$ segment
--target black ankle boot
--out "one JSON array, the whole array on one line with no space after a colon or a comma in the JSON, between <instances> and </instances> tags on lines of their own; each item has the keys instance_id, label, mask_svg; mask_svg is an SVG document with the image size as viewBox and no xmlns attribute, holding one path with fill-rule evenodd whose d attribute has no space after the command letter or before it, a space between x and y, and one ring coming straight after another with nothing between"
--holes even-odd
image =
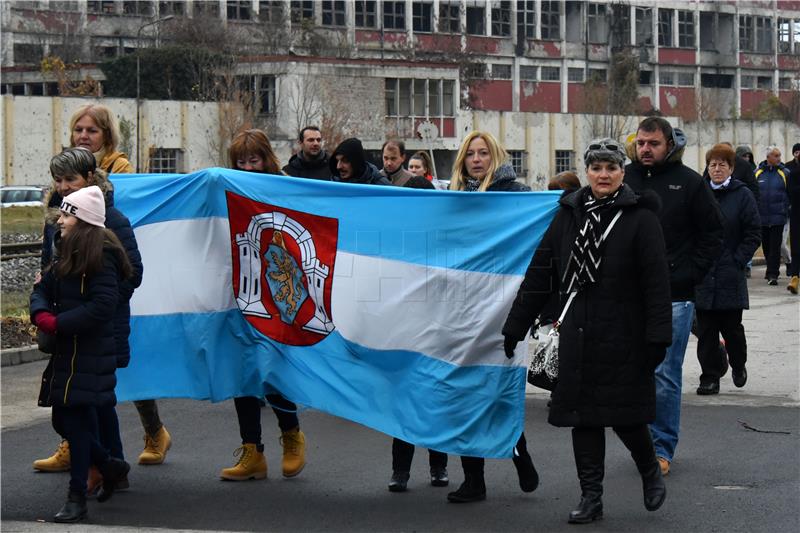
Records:
<instances>
[{"instance_id":1,"label":"black ankle boot","mask_svg":"<svg viewBox=\"0 0 800 533\"><path fill-rule=\"evenodd\" d=\"M68 494L68 498L66 502L58 513L54 515L54 521L58 523L73 523L79 521L87 516L87 507L85 494L83 494L77 491L70 490Z\"/></svg>"},{"instance_id":2,"label":"black ankle boot","mask_svg":"<svg viewBox=\"0 0 800 533\"><path fill-rule=\"evenodd\" d=\"M126 477L130 469L130 465L125 461L117 458L110 457L108 461L98 467L103 477L102 491L98 494L97 501L101 503L106 501L111 498L115 489L117 488L117 484Z\"/></svg>"},{"instance_id":3,"label":"black ankle boot","mask_svg":"<svg viewBox=\"0 0 800 533\"><path fill-rule=\"evenodd\" d=\"M572 524L579 524L588 523L603 518L603 508L601 494L586 494L582 496L577 508L570 512L568 522Z\"/></svg>"},{"instance_id":4,"label":"black ankle boot","mask_svg":"<svg viewBox=\"0 0 800 533\"><path fill-rule=\"evenodd\" d=\"M654 511L661 507L666 497L666 486L657 460L646 468L640 469L643 485L643 495L645 508L649 511Z\"/></svg>"},{"instance_id":5,"label":"black ankle boot","mask_svg":"<svg viewBox=\"0 0 800 533\"><path fill-rule=\"evenodd\" d=\"M524 433L513 450L513 462L517 470L519 481L519 486L523 492L531 492L535 491L539 483L539 477L530 455L527 450Z\"/></svg>"},{"instance_id":6,"label":"black ankle boot","mask_svg":"<svg viewBox=\"0 0 800 533\"><path fill-rule=\"evenodd\" d=\"M485 500L486 496L486 490L485 483L482 473L481 475L467 474L465 480L457 490L448 494L447 497L448 501L455 503L467 503Z\"/></svg>"}]
</instances>

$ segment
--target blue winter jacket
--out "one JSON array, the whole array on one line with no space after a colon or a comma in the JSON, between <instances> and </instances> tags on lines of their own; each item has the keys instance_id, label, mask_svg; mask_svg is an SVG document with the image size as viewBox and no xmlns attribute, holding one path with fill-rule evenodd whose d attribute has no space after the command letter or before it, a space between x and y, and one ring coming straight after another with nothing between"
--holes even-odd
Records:
<instances>
[{"instance_id":1,"label":"blue winter jacket","mask_svg":"<svg viewBox=\"0 0 800 533\"><path fill-rule=\"evenodd\" d=\"M783 165L773 167L763 160L758 167L755 173L759 185L760 197L758 201L758 208L762 226L783 226L788 219L789 205L788 184L789 173Z\"/></svg>"}]
</instances>

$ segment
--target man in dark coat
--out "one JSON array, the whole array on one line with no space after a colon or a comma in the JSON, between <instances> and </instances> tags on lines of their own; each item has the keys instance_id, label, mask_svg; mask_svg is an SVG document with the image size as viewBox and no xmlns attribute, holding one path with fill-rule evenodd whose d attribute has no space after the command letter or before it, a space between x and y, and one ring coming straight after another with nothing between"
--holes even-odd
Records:
<instances>
[{"instance_id":1,"label":"man in dark coat","mask_svg":"<svg viewBox=\"0 0 800 533\"><path fill-rule=\"evenodd\" d=\"M766 151L766 159L760 163L755 173L761 193L758 204L762 227L762 247L767 266L765 276L769 285L774 286L778 285L779 270L784 227L788 221L789 209L788 179L789 173L781 162L781 152L777 146L769 146Z\"/></svg>"},{"instance_id":2,"label":"man in dark coat","mask_svg":"<svg viewBox=\"0 0 800 533\"><path fill-rule=\"evenodd\" d=\"M681 130L672 128L669 122L659 117L649 117L639 124L635 141L634 159L626 168L624 182L637 192L652 190L661 198L662 206L659 216L664 234L670 278L672 309L672 343L663 362L656 370L656 419L650 428L663 473L667 475L678 442L680 426L682 366L694 315L694 286L703 279L721 251L723 234L721 213L710 189L696 172L682 164L681 156L687 140Z\"/></svg>"},{"instance_id":3,"label":"man in dark coat","mask_svg":"<svg viewBox=\"0 0 800 533\"><path fill-rule=\"evenodd\" d=\"M790 248L791 256L787 274L790 276L790 281L786 288L793 294L798 294L798 290L800 285L800 143L796 143L792 148L793 160L785 166L790 172L787 185L790 206L789 219Z\"/></svg>"},{"instance_id":4,"label":"man in dark coat","mask_svg":"<svg viewBox=\"0 0 800 533\"><path fill-rule=\"evenodd\" d=\"M298 142L300 145L300 151L291 157L287 165L283 166L283 170L287 175L321 180L331 180L331 175L329 164L329 157L326 151L322 147L322 140L321 133L318 127L314 126L306 126L300 132L298 136Z\"/></svg>"},{"instance_id":5,"label":"man in dark coat","mask_svg":"<svg viewBox=\"0 0 800 533\"><path fill-rule=\"evenodd\" d=\"M361 141L356 138L350 138L343 141L336 149L330 158L329 165L332 176L332 181L348 183L380 185L391 185L390 181L380 173L374 165L366 160L366 156Z\"/></svg>"}]
</instances>

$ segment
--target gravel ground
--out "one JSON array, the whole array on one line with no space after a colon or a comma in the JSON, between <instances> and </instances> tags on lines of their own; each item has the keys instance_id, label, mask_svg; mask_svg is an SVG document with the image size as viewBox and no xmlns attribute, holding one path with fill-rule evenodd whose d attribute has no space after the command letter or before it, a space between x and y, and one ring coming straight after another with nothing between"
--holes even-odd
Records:
<instances>
[{"instance_id":1,"label":"gravel ground","mask_svg":"<svg viewBox=\"0 0 800 533\"><path fill-rule=\"evenodd\" d=\"M31 257L30 258L14 259L0 262L0 284L3 296L9 293L28 293L31 289L37 272L40 266L40 257ZM7 348L25 346L35 343L35 330L28 320L11 317L2 317L2 349ZM3 234L2 243L35 241L41 239L41 234Z\"/></svg>"}]
</instances>

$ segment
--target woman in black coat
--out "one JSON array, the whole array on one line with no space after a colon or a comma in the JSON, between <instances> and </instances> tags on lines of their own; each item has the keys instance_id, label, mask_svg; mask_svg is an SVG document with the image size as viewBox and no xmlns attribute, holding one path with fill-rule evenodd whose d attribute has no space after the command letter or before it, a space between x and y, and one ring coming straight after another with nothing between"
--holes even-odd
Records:
<instances>
[{"instance_id":1,"label":"woman in black coat","mask_svg":"<svg viewBox=\"0 0 800 533\"><path fill-rule=\"evenodd\" d=\"M749 308L746 267L760 243L761 225L757 204L750 190L732 176L736 159L734 150L725 144L716 144L706 155L710 185L724 217L724 236L722 253L704 279L695 289L698 336L697 356L702 370L697 393L701 395L717 394L719 390L719 381L729 367L724 352L718 349L720 333L724 340L731 369L733 382L736 387L743 387L747 379L746 367L747 349L745 333L742 323L742 310Z\"/></svg>"},{"instance_id":2,"label":"woman in black coat","mask_svg":"<svg viewBox=\"0 0 800 533\"><path fill-rule=\"evenodd\" d=\"M507 355L524 337L552 293L558 293L564 303L570 293L577 292L560 327L559 372L548 421L558 427L572 427L573 448L582 494L579 506L569 515L569 523L585 523L602 517L602 488L605 448L604 428L611 426L632 454L643 480L645 506L649 511L661 507L666 491L647 425L655 417L655 370L671 341L671 313L669 280L663 235L655 211L659 206L656 197L639 196L623 183L625 154L620 144L611 139L592 141L584 155L590 185L560 199L561 206L533 257L503 329ZM614 227L607 229L619 213Z\"/></svg>"},{"instance_id":3,"label":"woman in black coat","mask_svg":"<svg viewBox=\"0 0 800 533\"><path fill-rule=\"evenodd\" d=\"M37 283L31 296L30 317L42 332L55 337L55 347L42 380L39 405L52 407L53 428L68 442L71 451L69 492L67 502L55 517L55 522L75 522L86 516L87 478L90 464L96 465L104 477L103 484L104 494L98 497L98 501L104 501L110 497L117 484L128 473L129 465L122 460L111 456L99 441L97 410L115 405L116 339L112 317L119 295L119 282L129 277L131 267L121 243L111 231L104 228L105 208L103 194L97 186L89 186L74 193L62 201L59 223L61 229L56 258Z\"/></svg>"}]
</instances>

